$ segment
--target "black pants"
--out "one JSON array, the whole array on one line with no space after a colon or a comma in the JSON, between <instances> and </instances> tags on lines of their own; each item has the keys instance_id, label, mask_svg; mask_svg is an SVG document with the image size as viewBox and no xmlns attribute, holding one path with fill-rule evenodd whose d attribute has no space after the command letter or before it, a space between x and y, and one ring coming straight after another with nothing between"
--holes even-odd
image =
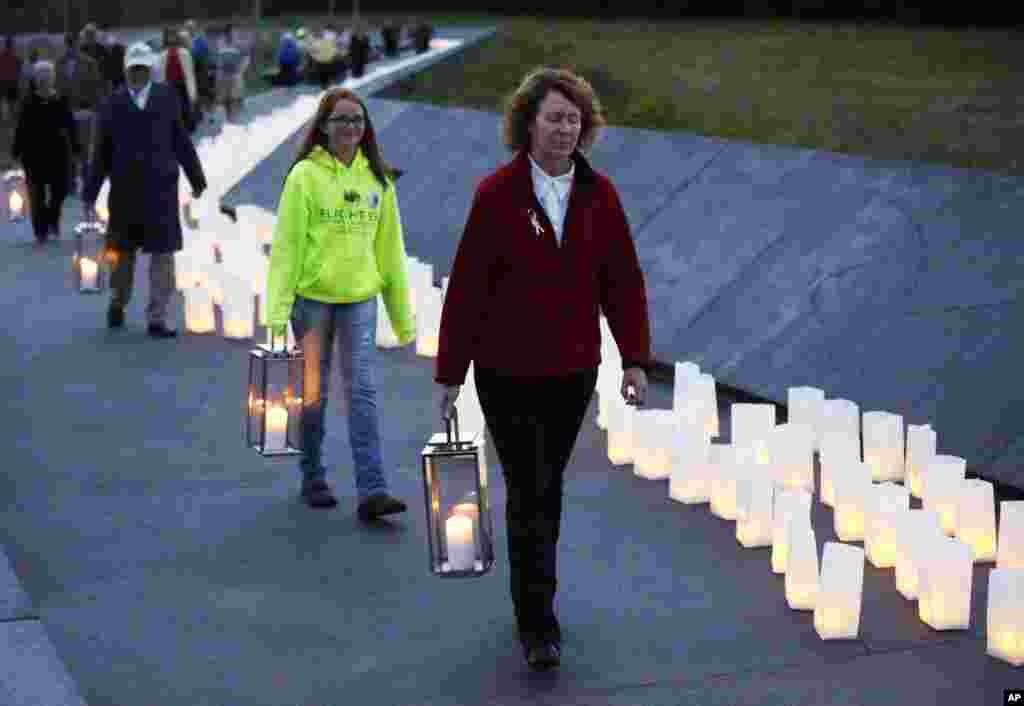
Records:
<instances>
[{"instance_id":1,"label":"black pants","mask_svg":"<svg viewBox=\"0 0 1024 706\"><path fill-rule=\"evenodd\" d=\"M527 646L541 640L560 641L561 635L553 604L557 587L556 552L561 520L563 476L596 384L597 369L556 377L530 378L507 376L491 370L476 369L474 374L478 395L486 423L501 463L507 491L506 517L511 578L511 594L521 641Z\"/></svg>"},{"instance_id":2,"label":"black pants","mask_svg":"<svg viewBox=\"0 0 1024 706\"><path fill-rule=\"evenodd\" d=\"M29 193L32 225L35 237L38 242L45 242L52 233L56 232L59 238L60 217L63 205L69 191L70 167L62 169L46 170L33 170L25 175Z\"/></svg>"}]
</instances>

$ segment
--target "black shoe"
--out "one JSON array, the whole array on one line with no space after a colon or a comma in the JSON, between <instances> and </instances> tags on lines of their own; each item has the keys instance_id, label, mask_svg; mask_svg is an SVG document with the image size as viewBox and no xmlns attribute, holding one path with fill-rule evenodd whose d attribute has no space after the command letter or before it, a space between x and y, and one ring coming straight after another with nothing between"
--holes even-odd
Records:
<instances>
[{"instance_id":1,"label":"black shoe","mask_svg":"<svg viewBox=\"0 0 1024 706\"><path fill-rule=\"evenodd\" d=\"M107 314L107 320L108 328L119 328L123 326L124 322L124 308L110 307Z\"/></svg>"},{"instance_id":2,"label":"black shoe","mask_svg":"<svg viewBox=\"0 0 1024 706\"><path fill-rule=\"evenodd\" d=\"M546 671L560 666L560 648L554 642L545 642L529 647L526 652L526 661L530 668L536 671Z\"/></svg>"},{"instance_id":3,"label":"black shoe","mask_svg":"<svg viewBox=\"0 0 1024 706\"><path fill-rule=\"evenodd\" d=\"M360 503L357 511L359 518L364 521L369 521L383 515L405 512L407 510L405 503L385 493L373 495Z\"/></svg>"},{"instance_id":4,"label":"black shoe","mask_svg":"<svg viewBox=\"0 0 1024 706\"><path fill-rule=\"evenodd\" d=\"M154 338L172 338L177 336L177 331L174 329L169 329L165 324L160 323L158 324L148 324L147 331L148 335Z\"/></svg>"},{"instance_id":5,"label":"black shoe","mask_svg":"<svg viewBox=\"0 0 1024 706\"><path fill-rule=\"evenodd\" d=\"M322 479L316 480L303 480L302 489L302 496L306 504L312 508L329 508L337 505L337 501L331 490L329 485Z\"/></svg>"}]
</instances>

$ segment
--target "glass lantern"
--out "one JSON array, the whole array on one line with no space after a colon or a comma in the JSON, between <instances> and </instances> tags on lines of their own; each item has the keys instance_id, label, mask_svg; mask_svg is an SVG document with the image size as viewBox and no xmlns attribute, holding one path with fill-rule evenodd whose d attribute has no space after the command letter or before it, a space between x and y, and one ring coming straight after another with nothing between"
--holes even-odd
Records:
<instances>
[{"instance_id":1,"label":"glass lantern","mask_svg":"<svg viewBox=\"0 0 1024 706\"><path fill-rule=\"evenodd\" d=\"M106 289L108 277L108 258L106 250L106 226L102 221L82 221L74 228L75 238L72 265L73 286L82 294L96 294Z\"/></svg>"},{"instance_id":2,"label":"glass lantern","mask_svg":"<svg viewBox=\"0 0 1024 706\"><path fill-rule=\"evenodd\" d=\"M493 530L489 506L488 473L483 435L475 434L467 439L460 439L456 410L453 416L446 421L446 432L432 435L421 452L428 531L430 570L435 576L459 578L483 576L494 565Z\"/></svg>"},{"instance_id":3,"label":"glass lantern","mask_svg":"<svg viewBox=\"0 0 1024 706\"><path fill-rule=\"evenodd\" d=\"M301 453L300 432L303 399L304 359L301 349L284 341L276 341L271 333L267 344L261 344L250 351L246 411L246 443L264 457L294 456Z\"/></svg>"},{"instance_id":4,"label":"glass lantern","mask_svg":"<svg viewBox=\"0 0 1024 706\"><path fill-rule=\"evenodd\" d=\"M28 211L29 203L27 184L24 170L12 170L5 173L3 177L3 206L7 213L8 221L15 222L24 219Z\"/></svg>"}]
</instances>

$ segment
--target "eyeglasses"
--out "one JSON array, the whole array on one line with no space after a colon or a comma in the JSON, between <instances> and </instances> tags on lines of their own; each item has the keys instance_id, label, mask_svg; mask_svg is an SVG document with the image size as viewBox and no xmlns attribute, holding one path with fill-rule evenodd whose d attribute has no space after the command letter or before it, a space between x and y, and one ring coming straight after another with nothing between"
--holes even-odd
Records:
<instances>
[{"instance_id":1,"label":"eyeglasses","mask_svg":"<svg viewBox=\"0 0 1024 706\"><path fill-rule=\"evenodd\" d=\"M353 126L361 126L365 121L362 116L337 116L335 117L330 117L325 120L325 123L330 124L337 124Z\"/></svg>"}]
</instances>

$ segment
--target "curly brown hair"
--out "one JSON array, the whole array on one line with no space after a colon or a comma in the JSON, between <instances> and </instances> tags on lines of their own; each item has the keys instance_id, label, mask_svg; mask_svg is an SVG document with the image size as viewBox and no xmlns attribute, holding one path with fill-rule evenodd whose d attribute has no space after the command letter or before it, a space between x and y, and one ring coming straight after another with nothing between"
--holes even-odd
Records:
<instances>
[{"instance_id":1,"label":"curly brown hair","mask_svg":"<svg viewBox=\"0 0 1024 706\"><path fill-rule=\"evenodd\" d=\"M598 139L602 130L607 124L601 103L589 82L568 68L537 67L527 75L516 90L506 98L502 131L504 143L509 150L518 152L530 147L529 125L535 120L541 104L551 90L557 91L581 110L581 130L576 149L587 155Z\"/></svg>"},{"instance_id":2,"label":"curly brown hair","mask_svg":"<svg viewBox=\"0 0 1024 706\"><path fill-rule=\"evenodd\" d=\"M361 106L365 123L364 133L359 144L368 161L371 170L386 192L388 185L388 178L394 180L402 173L383 159L371 118L363 100L351 90L343 88L336 88L329 91L323 96L307 133L301 144L292 168L310 154L317 145L330 152L330 147L326 136L321 129L340 100L350 100Z\"/></svg>"}]
</instances>

